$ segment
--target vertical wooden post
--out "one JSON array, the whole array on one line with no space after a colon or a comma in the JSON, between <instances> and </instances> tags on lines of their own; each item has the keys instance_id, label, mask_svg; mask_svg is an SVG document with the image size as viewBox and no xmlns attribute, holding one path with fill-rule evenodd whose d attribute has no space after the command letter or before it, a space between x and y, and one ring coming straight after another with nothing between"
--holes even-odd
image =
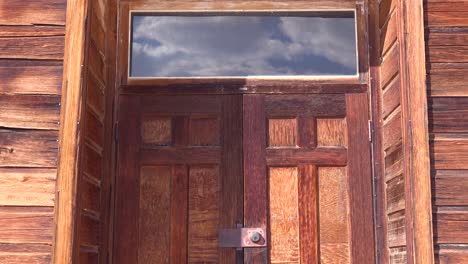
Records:
<instances>
[{"instance_id":1,"label":"vertical wooden post","mask_svg":"<svg viewBox=\"0 0 468 264\"><path fill-rule=\"evenodd\" d=\"M64 57L64 68L62 88L62 104L60 123L61 121L59 143L60 147L56 194L55 225L54 241L52 263L72 263L72 254L73 228L76 182L76 171L78 158L79 128L81 97L81 86L85 49L84 45L85 39L85 31L88 1L86 0L67 0L67 6L65 48Z\"/></svg>"},{"instance_id":2,"label":"vertical wooden post","mask_svg":"<svg viewBox=\"0 0 468 264\"><path fill-rule=\"evenodd\" d=\"M411 222L407 223L409 232L411 232L412 240L413 254L407 256L412 258L413 263L420 264L427 264L434 263L434 258L432 232L431 185L430 180L430 166L427 107L426 80L424 28L423 0L406 0L403 5L406 61L405 63L408 104L407 108L408 112L408 116L407 125L410 138L409 169L410 185L410 193L407 194L407 199L410 199L410 208L412 217Z\"/></svg>"}]
</instances>

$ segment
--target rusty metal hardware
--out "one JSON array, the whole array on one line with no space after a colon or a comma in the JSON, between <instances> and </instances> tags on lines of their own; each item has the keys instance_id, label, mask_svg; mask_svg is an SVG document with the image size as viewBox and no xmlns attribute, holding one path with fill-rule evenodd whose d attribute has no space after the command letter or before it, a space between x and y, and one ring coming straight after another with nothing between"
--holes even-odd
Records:
<instances>
[{"instance_id":1,"label":"rusty metal hardware","mask_svg":"<svg viewBox=\"0 0 468 264\"><path fill-rule=\"evenodd\" d=\"M263 228L248 228L237 225L239 226L235 229L221 229L219 232L219 247L224 248L235 248L240 249L244 248L261 247L267 247L266 233Z\"/></svg>"}]
</instances>

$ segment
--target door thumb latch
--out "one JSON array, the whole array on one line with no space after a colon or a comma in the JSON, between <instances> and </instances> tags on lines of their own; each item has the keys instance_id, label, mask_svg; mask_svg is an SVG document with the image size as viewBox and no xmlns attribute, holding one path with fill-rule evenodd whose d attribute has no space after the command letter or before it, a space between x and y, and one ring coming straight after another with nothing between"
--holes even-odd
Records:
<instances>
[{"instance_id":1,"label":"door thumb latch","mask_svg":"<svg viewBox=\"0 0 468 264\"><path fill-rule=\"evenodd\" d=\"M237 229L219 229L219 247L224 248L244 248L263 247L267 247L266 231L262 228L248 228L238 225Z\"/></svg>"}]
</instances>

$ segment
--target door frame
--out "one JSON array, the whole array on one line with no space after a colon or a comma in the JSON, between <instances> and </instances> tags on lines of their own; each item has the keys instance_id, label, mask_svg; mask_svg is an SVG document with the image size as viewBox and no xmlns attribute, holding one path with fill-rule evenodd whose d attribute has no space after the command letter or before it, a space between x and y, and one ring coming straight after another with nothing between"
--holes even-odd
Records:
<instances>
[{"instance_id":1,"label":"door frame","mask_svg":"<svg viewBox=\"0 0 468 264\"><path fill-rule=\"evenodd\" d=\"M406 191L411 197L409 204L411 208L413 217L409 223L413 228L412 236L413 252L408 252L409 260L413 263L433 263L434 253L432 238L432 220L428 134L425 58L424 50L424 31L423 0L409 0L404 3L405 15L399 19L405 31L412 34L406 34L405 50L406 52L405 61L408 80L408 120L411 136L409 153L411 160L407 169L411 172L409 176L411 185ZM62 103L59 138L59 162L57 180L54 224L53 263L70 263L73 251L73 240L76 192L76 184L79 147L78 143L80 134L79 125L81 111L82 77L84 58L87 54L85 49L84 40L89 33L85 29L88 6L90 2L86 0L67 0L66 27L64 59L64 67L62 87ZM364 77L354 84L313 82L304 87L304 83L298 82L294 83L294 90L306 90L310 92L327 90L331 92L349 87L367 90L367 87L377 87L374 80L368 78L369 68L371 73L379 71L379 65L366 63L360 70ZM367 30L368 22L376 23L374 19L367 20L368 2L371 16L377 12L375 8L377 0L358 0L356 6L366 14L362 19L358 32L371 33L371 40L360 41L360 49L366 50L370 42L371 55L374 50L372 33L374 30L372 26ZM171 90L175 85L164 85L163 89L154 89L154 85L147 86L132 87L126 84L126 79L122 79L121 70L117 70L117 93L142 93L158 91L162 92ZM279 86L267 81L255 82L242 80L232 82L234 88L224 93L236 92L239 87L250 87L250 93L266 92L265 88L272 89L279 93L284 92ZM196 92L197 84L180 90ZM107 62L122 67L122 56L119 60ZM122 43L122 32L117 32L118 42ZM213 82L214 86L220 88L226 84ZM118 5L117 1L111 1L108 5ZM118 100L116 95L114 99L114 106ZM219 89L208 91L219 93ZM204 84L198 84L199 89ZM374 102L375 96L371 93ZM367 56L363 61L368 61ZM379 176L374 174L374 178Z\"/></svg>"}]
</instances>

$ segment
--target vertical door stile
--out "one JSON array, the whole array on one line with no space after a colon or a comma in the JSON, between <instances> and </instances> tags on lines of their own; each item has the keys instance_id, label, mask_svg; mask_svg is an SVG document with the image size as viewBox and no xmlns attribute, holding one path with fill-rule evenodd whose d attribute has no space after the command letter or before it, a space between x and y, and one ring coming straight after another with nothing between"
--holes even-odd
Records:
<instances>
[{"instance_id":1,"label":"vertical door stile","mask_svg":"<svg viewBox=\"0 0 468 264\"><path fill-rule=\"evenodd\" d=\"M266 127L265 104L265 95L245 95L243 102L243 131L244 161L244 223L246 227L255 227L267 229L267 177L265 153L266 151ZM268 248L246 248L244 251L245 255L244 257L245 263L254 264L261 264L268 263Z\"/></svg>"},{"instance_id":2,"label":"vertical door stile","mask_svg":"<svg viewBox=\"0 0 468 264\"><path fill-rule=\"evenodd\" d=\"M116 207L120 210L116 210L115 219L115 230L118 232L119 242L115 244L114 257L120 263L138 263L138 251L134 250L124 250L138 246L139 200L139 186L140 188L139 178L134 176L139 174L138 165L139 141L140 114L139 101L139 97L128 97L124 96L120 98L120 116L119 120L123 125L119 126L119 130L120 139L118 153L118 172L116 184L117 188Z\"/></svg>"},{"instance_id":3,"label":"vertical door stile","mask_svg":"<svg viewBox=\"0 0 468 264\"><path fill-rule=\"evenodd\" d=\"M222 145L221 176L222 174L221 183L220 220L219 227L229 229L236 228L237 224L243 224L243 193L242 148L242 95L234 95L232 96L222 96L222 105L221 123L222 129L221 142ZM219 259L219 264L230 264L237 263L233 260L242 261L242 252L231 248L220 248Z\"/></svg>"},{"instance_id":4,"label":"vertical door stile","mask_svg":"<svg viewBox=\"0 0 468 264\"><path fill-rule=\"evenodd\" d=\"M370 150L369 144L363 144L368 141L368 100L366 92L359 94L350 94L346 96L348 133L348 173L351 177L349 183L349 192L351 223L351 257L352 263L367 264L375 263L374 259L374 255L367 252L374 252L373 214L372 193Z\"/></svg>"}]
</instances>

